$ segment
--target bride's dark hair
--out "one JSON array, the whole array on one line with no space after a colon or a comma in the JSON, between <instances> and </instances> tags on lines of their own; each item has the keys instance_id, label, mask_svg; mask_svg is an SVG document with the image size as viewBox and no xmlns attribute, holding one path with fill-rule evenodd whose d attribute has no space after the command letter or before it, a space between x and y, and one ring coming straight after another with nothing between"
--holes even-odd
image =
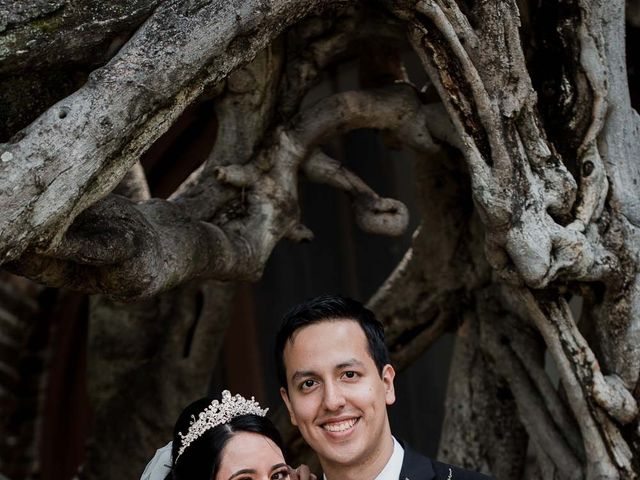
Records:
<instances>
[{"instance_id":1,"label":"bride's dark hair","mask_svg":"<svg viewBox=\"0 0 640 480\"><path fill-rule=\"evenodd\" d=\"M177 434L180 432L184 434L188 431L193 414L195 419L214 399L205 397L194 402L187 406L180 415L174 427L172 453L173 462L171 472L167 475L166 480L214 480L220 466L222 452L226 444L236 432L247 432L256 433L268 437L284 452L284 447L280 434L272 422L267 418L251 414L237 416L227 423L219 425L206 431L203 435L189 445L176 462L176 458L180 447L181 437ZM246 453L251 456L251 451Z\"/></svg>"}]
</instances>

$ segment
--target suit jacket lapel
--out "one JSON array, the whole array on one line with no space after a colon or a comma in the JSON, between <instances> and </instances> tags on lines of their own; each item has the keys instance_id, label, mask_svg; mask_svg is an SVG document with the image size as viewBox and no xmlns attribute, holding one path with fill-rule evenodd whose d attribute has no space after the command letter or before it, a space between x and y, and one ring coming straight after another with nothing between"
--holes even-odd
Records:
<instances>
[{"instance_id":1,"label":"suit jacket lapel","mask_svg":"<svg viewBox=\"0 0 640 480\"><path fill-rule=\"evenodd\" d=\"M435 477L435 473L432 462L427 458L411 449L405 442L401 441L400 442L404 450L404 455L402 467L399 480L430 480Z\"/></svg>"}]
</instances>

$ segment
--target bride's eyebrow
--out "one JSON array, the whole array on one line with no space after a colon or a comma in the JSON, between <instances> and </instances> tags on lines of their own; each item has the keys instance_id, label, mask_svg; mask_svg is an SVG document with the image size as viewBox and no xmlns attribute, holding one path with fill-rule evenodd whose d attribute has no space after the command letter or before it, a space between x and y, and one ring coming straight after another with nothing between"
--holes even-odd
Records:
<instances>
[{"instance_id":1,"label":"bride's eyebrow","mask_svg":"<svg viewBox=\"0 0 640 480\"><path fill-rule=\"evenodd\" d=\"M256 472L256 470L252 469L242 469L232 474L229 478L229 480L238 476L246 474L255 474Z\"/></svg>"},{"instance_id":2,"label":"bride's eyebrow","mask_svg":"<svg viewBox=\"0 0 640 480\"><path fill-rule=\"evenodd\" d=\"M285 463L279 463L281 464L276 464L271 467L271 469L272 471L283 467L287 467L287 464Z\"/></svg>"}]
</instances>

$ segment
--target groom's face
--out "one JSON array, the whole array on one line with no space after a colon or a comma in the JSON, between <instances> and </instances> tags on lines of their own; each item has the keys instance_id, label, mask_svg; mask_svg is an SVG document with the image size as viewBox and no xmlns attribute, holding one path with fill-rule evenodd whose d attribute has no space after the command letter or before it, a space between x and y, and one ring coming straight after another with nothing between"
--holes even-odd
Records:
<instances>
[{"instance_id":1,"label":"groom's face","mask_svg":"<svg viewBox=\"0 0 640 480\"><path fill-rule=\"evenodd\" d=\"M393 447L386 407L395 401L393 381L395 373L391 365L386 365L380 374L369 351L364 331L355 320L340 319L323 321L303 327L295 332L284 348L284 360L288 390L281 389L281 394L288 408L292 423L298 427L303 437L318 455L324 469L366 465L381 456L390 455L386 450Z\"/></svg>"}]
</instances>

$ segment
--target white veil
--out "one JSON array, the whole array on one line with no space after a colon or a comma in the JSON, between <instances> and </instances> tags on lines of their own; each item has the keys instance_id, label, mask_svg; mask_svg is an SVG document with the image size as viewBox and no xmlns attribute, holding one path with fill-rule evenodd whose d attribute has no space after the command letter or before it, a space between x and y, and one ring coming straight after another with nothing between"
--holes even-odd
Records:
<instances>
[{"instance_id":1,"label":"white veil","mask_svg":"<svg viewBox=\"0 0 640 480\"><path fill-rule=\"evenodd\" d=\"M147 465L141 477L141 480L164 480L171 470L172 458L171 452L172 448L172 442L169 442L167 445L157 450L154 456Z\"/></svg>"}]
</instances>

